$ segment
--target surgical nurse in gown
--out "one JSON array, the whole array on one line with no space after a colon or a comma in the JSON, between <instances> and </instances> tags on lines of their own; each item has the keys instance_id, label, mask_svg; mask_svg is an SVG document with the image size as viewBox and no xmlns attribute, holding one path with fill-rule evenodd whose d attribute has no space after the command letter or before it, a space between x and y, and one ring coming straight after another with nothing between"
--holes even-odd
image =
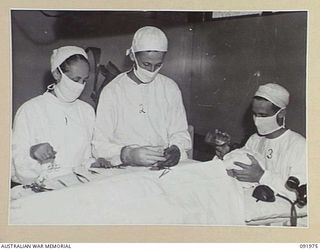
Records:
<instances>
[{"instance_id":1,"label":"surgical nurse in gown","mask_svg":"<svg viewBox=\"0 0 320 250\"><path fill-rule=\"evenodd\" d=\"M168 41L164 31L152 26L146 26L139 29L134 35L131 48L126 51L133 63L132 69L119 75L103 89L99 101L93 143L93 152L95 156L105 158L114 165L122 164L133 166L152 166L170 167L178 164L179 160L187 158L186 152L191 148L191 140L189 135L185 109L183 103L181 92L177 84L171 79L159 73L164 61L165 55L168 49Z\"/></svg>"},{"instance_id":2,"label":"surgical nurse in gown","mask_svg":"<svg viewBox=\"0 0 320 250\"><path fill-rule=\"evenodd\" d=\"M91 143L95 116L93 108L88 104L78 99L84 88L89 74L89 64L87 59L87 55L83 49L75 46L66 46L54 50L51 57L51 71L56 83L48 86L47 91L43 94L32 99L23 104L18 110L16 114L13 127L12 144L12 157L13 163L12 174L12 180L17 183L26 184L44 180L71 173L73 168L79 166L90 166L97 163L91 156Z\"/></svg>"}]
</instances>

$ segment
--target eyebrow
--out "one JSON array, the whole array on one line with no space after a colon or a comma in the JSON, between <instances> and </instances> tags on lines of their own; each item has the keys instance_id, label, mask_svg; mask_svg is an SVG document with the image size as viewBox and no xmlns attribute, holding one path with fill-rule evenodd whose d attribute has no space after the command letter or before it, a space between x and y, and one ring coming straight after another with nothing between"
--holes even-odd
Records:
<instances>
[{"instance_id":1,"label":"eyebrow","mask_svg":"<svg viewBox=\"0 0 320 250\"><path fill-rule=\"evenodd\" d=\"M79 79L83 78L80 76L76 76L72 77L72 79ZM84 76L83 79L87 79L91 76L88 75L85 77Z\"/></svg>"},{"instance_id":2,"label":"eyebrow","mask_svg":"<svg viewBox=\"0 0 320 250\"><path fill-rule=\"evenodd\" d=\"M162 62L157 62L153 65L158 66L160 66L164 63ZM152 63L148 62L141 62L145 65L152 65Z\"/></svg>"},{"instance_id":3,"label":"eyebrow","mask_svg":"<svg viewBox=\"0 0 320 250\"><path fill-rule=\"evenodd\" d=\"M72 80L76 80L74 81L79 80L82 78L78 76L74 76L76 77L72 77Z\"/></svg>"}]
</instances>

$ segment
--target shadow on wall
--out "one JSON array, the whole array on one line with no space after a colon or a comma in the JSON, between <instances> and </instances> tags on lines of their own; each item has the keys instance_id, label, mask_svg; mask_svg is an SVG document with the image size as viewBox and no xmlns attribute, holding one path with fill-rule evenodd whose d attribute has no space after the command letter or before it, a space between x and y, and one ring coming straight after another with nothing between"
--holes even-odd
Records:
<instances>
[{"instance_id":1,"label":"shadow on wall","mask_svg":"<svg viewBox=\"0 0 320 250\"><path fill-rule=\"evenodd\" d=\"M44 92L48 89L47 88L49 85L54 83L55 81L52 75L51 71L47 71L44 75L44 77L42 81L43 92Z\"/></svg>"},{"instance_id":2,"label":"shadow on wall","mask_svg":"<svg viewBox=\"0 0 320 250\"><path fill-rule=\"evenodd\" d=\"M203 161L207 161L212 160L215 154L215 150L214 146L205 143L205 136L203 135L198 134L194 134L194 143L193 148L194 146L193 154L193 158L194 160Z\"/></svg>"},{"instance_id":3,"label":"shadow on wall","mask_svg":"<svg viewBox=\"0 0 320 250\"><path fill-rule=\"evenodd\" d=\"M98 39L103 37L132 35L137 29L143 26L148 25L158 26L160 28L180 26L186 24L190 20L202 22L202 18L203 12L187 12L153 11L61 11L39 10L12 10L11 15L16 24L21 28L26 36L34 43L39 45L56 43L59 40L91 38Z\"/></svg>"},{"instance_id":4,"label":"shadow on wall","mask_svg":"<svg viewBox=\"0 0 320 250\"><path fill-rule=\"evenodd\" d=\"M256 132L256 128L253 121L253 116L251 107L251 103L246 110L246 111L244 114L242 121L243 135L244 135L243 139L239 142L238 143L242 146L244 146L249 137Z\"/></svg>"}]
</instances>

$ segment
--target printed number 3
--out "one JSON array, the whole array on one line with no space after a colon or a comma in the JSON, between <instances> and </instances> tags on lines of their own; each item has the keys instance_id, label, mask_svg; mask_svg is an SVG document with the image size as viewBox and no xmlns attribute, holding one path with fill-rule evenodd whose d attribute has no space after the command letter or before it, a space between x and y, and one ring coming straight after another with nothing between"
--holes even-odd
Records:
<instances>
[{"instance_id":1,"label":"printed number 3","mask_svg":"<svg viewBox=\"0 0 320 250\"><path fill-rule=\"evenodd\" d=\"M268 149L268 153L266 157L269 159L273 158L272 157L273 151L272 149Z\"/></svg>"}]
</instances>

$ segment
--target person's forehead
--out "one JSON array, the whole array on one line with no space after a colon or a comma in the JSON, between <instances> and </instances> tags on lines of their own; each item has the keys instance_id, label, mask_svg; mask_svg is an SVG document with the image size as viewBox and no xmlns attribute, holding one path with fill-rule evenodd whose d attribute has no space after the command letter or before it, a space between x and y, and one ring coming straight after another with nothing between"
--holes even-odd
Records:
<instances>
[{"instance_id":1,"label":"person's forehead","mask_svg":"<svg viewBox=\"0 0 320 250\"><path fill-rule=\"evenodd\" d=\"M252 110L256 113L273 113L273 105L270 101L261 99L255 99L254 97L252 104Z\"/></svg>"},{"instance_id":2,"label":"person's forehead","mask_svg":"<svg viewBox=\"0 0 320 250\"><path fill-rule=\"evenodd\" d=\"M72 75L87 75L89 72L89 64L82 60L77 60L79 61L75 61L69 65L68 69L68 73Z\"/></svg>"},{"instance_id":3,"label":"person's forehead","mask_svg":"<svg viewBox=\"0 0 320 250\"><path fill-rule=\"evenodd\" d=\"M165 53L166 52L154 51L139 51L141 52L137 52L136 55L139 59L152 60L163 60Z\"/></svg>"}]
</instances>

